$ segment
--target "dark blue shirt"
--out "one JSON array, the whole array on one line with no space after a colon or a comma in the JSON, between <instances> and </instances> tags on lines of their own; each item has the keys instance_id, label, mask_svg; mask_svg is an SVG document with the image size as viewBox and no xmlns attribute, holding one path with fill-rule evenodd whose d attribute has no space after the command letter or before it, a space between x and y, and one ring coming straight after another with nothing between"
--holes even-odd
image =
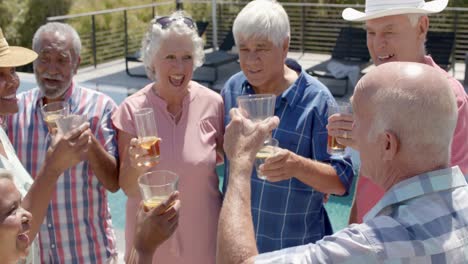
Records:
<instances>
[{"instance_id":1,"label":"dark blue shirt","mask_svg":"<svg viewBox=\"0 0 468 264\"><path fill-rule=\"evenodd\" d=\"M323 193L319 192L295 178L274 183L259 179L254 168L251 176L252 190L252 213L256 239L259 252L267 252L314 242L331 233L329 226L329 220L323 205ZM329 91L324 85L301 69L297 80L276 99L275 113L280 119L279 127L273 131L273 137L278 139L280 147L291 151L301 156L331 164L336 171L347 191L350 187L354 176L350 159L331 156L327 153L327 102L335 100ZM243 73L239 72L230 78L225 85L221 93L225 104L225 126L230 122L229 111L232 107L237 107L237 96L244 94L255 94ZM229 161L225 160L224 192L229 180ZM321 177L311 173L310 177Z\"/></svg>"}]
</instances>

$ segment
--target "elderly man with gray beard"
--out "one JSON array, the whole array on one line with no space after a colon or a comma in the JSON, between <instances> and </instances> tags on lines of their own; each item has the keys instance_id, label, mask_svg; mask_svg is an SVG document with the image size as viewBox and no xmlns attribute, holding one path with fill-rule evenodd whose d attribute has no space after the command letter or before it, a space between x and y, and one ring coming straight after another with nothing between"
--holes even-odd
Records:
<instances>
[{"instance_id":1,"label":"elderly man with gray beard","mask_svg":"<svg viewBox=\"0 0 468 264\"><path fill-rule=\"evenodd\" d=\"M80 86L73 81L73 77L77 72L80 61L81 41L76 31L70 25L59 23L49 23L37 29L33 41L33 49L40 55L33 64L38 87L18 95L19 112L8 119L7 132L20 160L32 177L36 177L49 148L54 148L52 142L63 135L48 130L41 107L52 102L65 102L70 113L87 117L90 127L81 133L88 137L87 150L83 156L75 152L68 158L80 161L77 165L65 171L63 176L57 181L55 193L49 205L45 220L42 225L39 234L41 263L111 263L116 261L117 254L109 209L107 201L106 191L116 192L119 188L118 181L116 136L111 124L111 115L116 106L112 99L101 93Z\"/></svg>"}]
</instances>

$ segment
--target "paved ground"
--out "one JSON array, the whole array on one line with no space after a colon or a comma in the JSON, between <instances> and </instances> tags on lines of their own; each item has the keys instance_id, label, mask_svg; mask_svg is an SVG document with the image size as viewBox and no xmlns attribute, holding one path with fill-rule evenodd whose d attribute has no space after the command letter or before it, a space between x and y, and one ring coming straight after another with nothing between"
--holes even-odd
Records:
<instances>
[{"instance_id":1,"label":"paved ground","mask_svg":"<svg viewBox=\"0 0 468 264\"><path fill-rule=\"evenodd\" d=\"M112 90L125 96L132 93L137 90L150 83L150 79L139 77L132 77L126 74L125 67L125 62L123 58L106 63L100 64L95 68L91 66L80 69L76 78L77 81L84 82L91 88L95 88L103 90ZM290 52L288 57L295 59L301 64L303 68L308 68L321 62L329 58L329 55L306 53ZM233 74L240 70L239 64L236 62L225 65L219 68L219 77L217 81L214 85L204 84L211 88L218 91L222 88L226 80ZM331 90L333 94L343 94L345 87L345 82L341 81L326 79L320 79ZM463 81L464 77L465 65L462 63L457 63L455 68L456 70L455 75L458 80ZM144 69L141 63L130 62L130 68L133 73L144 74ZM194 75L198 77L206 76L213 73L208 69L204 68L196 71ZM347 99L353 93L353 88L350 84L346 94L342 99ZM366 71L375 66L370 66Z\"/></svg>"}]
</instances>

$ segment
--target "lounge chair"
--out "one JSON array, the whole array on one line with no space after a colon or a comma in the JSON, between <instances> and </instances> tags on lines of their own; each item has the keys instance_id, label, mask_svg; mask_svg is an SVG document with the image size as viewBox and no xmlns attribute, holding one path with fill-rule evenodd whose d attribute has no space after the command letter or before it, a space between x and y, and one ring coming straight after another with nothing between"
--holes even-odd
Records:
<instances>
[{"instance_id":1,"label":"lounge chair","mask_svg":"<svg viewBox=\"0 0 468 264\"><path fill-rule=\"evenodd\" d=\"M429 31L426 38L426 47L427 53L431 55L435 62L442 68L447 71L451 69L452 65L452 58L454 53L455 33L451 32Z\"/></svg>"},{"instance_id":2,"label":"lounge chair","mask_svg":"<svg viewBox=\"0 0 468 264\"><path fill-rule=\"evenodd\" d=\"M204 64L199 68L209 68L212 70L213 74L207 77L207 75L197 74L197 70L194 75L193 80L206 83L213 84L217 81L218 77L218 68L221 66L238 60L238 54L232 53L230 52L235 43L233 35L232 30L229 30L218 50L205 54L205 59Z\"/></svg>"},{"instance_id":3,"label":"lounge chair","mask_svg":"<svg viewBox=\"0 0 468 264\"><path fill-rule=\"evenodd\" d=\"M343 67L350 67L355 66L359 67L359 72L371 64L366 42L366 30L359 28L345 27L341 29L332 52L331 59L325 61L306 70L311 75L322 78L342 80L344 81L345 88L343 94L334 95L341 96L346 95L347 93L349 78L348 76L342 76L338 77L330 71L330 66L343 65Z\"/></svg>"}]
</instances>

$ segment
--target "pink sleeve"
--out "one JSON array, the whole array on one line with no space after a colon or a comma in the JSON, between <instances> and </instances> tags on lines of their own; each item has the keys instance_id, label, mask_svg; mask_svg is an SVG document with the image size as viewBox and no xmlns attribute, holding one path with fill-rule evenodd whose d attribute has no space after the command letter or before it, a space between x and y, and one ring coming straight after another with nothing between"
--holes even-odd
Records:
<instances>
[{"instance_id":1,"label":"pink sleeve","mask_svg":"<svg viewBox=\"0 0 468 264\"><path fill-rule=\"evenodd\" d=\"M221 98L221 102L218 105L217 117L218 117L216 128L217 130L217 136L216 140L217 144L217 149L222 150L223 150L224 134L224 105L222 100ZM217 152L216 164L222 164L224 161L224 155L222 151L221 152Z\"/></svg>"},{"instance_id":2,"label":"pink sleeve","mask_svg":"<svg viewBox=\"0 0 468 264\"><path fill-rule=\"evenodd\" d=\"M125 100L117 109L112 116L112 121L114 126L118 129L127 133L131 135L136 135L135 127L134 126L133 115L131 114L134 110L134 108L130 103L128 100Z\"/></svg>"},{"instance_id":3,"label":"pink sleeve","mask_svg":"<svg viewBox=\"0 0 468 264\"><path fill-rule=\"evenodd\" d=\"M456 96L457 103L458 109L458 117L457 124L455 130L452 145L451 162L451 166L458 165L464 174L467 175L468 173L468 140L468 96L465 91L461 83L452 77L451 80L453 89Z\"/></svg>"},{"instance_id":4,"label":"pink sleeve","mask_svg":"<svg viewBox=\"0 0 468 264\"><path fill-rule=\"evenodd\" d=\"M371 180L360 173L358 179L356 190L356 203L357 219L358 223L362 223L364 217L377 203L381 199L385 193L385 191Z\"/></svg>"}]
</instances>

